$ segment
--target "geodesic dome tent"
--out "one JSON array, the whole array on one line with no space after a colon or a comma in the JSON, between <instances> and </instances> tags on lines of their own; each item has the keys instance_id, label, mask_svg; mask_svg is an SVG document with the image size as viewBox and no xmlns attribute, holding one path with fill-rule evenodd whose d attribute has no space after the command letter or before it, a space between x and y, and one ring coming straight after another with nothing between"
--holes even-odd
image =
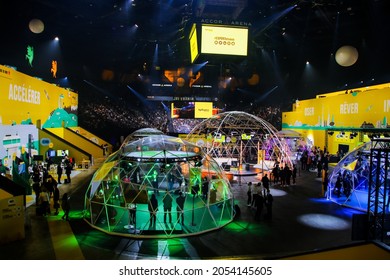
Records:
<instances>
[{"instance_id":1,"label":"geodesic dome tent","mask_svg":"<svg viewBox=\"0 0 390 280\"><path fill-rule=\"evenodd\" d=\"M230 184L223 171L215 161L195 145L179 138L163 135L153 135L129 142L109 157L95 173L89 185L85 195L85 214L84 219L93 227L110 234L144 238L188 236L220 228L233 220L233 197ZM172 221L164 212L163 202L167 198L172 201ZM156 196L158 203L158 211L150 211L151 204L150 199L152 195ZM184 199L184 204L182 208L177 201L179 197ZM157 220L155 224L149 220L155 215ZM184 223L178 218L184 217Z\"/></svg>"},{"instance_id":2,"label":"geodesic dome tent","mask_svg":"<svg viewBox=\"0 0 390 280\"><path fill-rule=\"evenodd\" d=\"M165 134L161 131L157 129L153 128L142 128L135 131L126 137L123 142L121 146L127 145L128 143L139 139L145 137L156 135L163 135Z\"/></svg>"},{"instance_id":3,"label":"geodesic dome tent","mask_svg":"<svg viewBox=\"0 0 390 280\"><path fill-rule=\"evenodd\" d=\"M228 162L235 163L240 166L247 163L254 163L264 169L271 170L277 160L280 163L289 165L290 168L292 164L290 157L291 153L289 147L282 139L278 137L278 131L273 125L258 117L245 112L235 111L231 111L215 115L205 120L193 128L191 132L188 134L186 139L203 148L205 152L220 163Z\"/></svg>"},{"instance_id":4,"label":"geodesic dome tent","mask_svg":"<svg viewBox=\"0 0 390 280\"><path fill-rule=\"evenodd\" d=\"M342 158L334 168L329 175L329 179L326 194L327 198L341 205L360 210L367 211L368 203L369 180L370 172L370 153L373 142L367 142L357 147Z\"/></svg>"},{"instance_id":5,"label":"geodesic dome tent","mask_svg":"<svg viewBox=\"0 0 390 280\"><path fill-rule=\"evenodd\" d=\"M296 131L292 130L281 130L277 132L277 136L281 141L281 142L286 144L289 147L290 155L291 160L295 161L300 159L300 156L302 152L306 149L310 149L313 145L311 141L306 137L302 134Z\"/></svg>"}]
</instances>

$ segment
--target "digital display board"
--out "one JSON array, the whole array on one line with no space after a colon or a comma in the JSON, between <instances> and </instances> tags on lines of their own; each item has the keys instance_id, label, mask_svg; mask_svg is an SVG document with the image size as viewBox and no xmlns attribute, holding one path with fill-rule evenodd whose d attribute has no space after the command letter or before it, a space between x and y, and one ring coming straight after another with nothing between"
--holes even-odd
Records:
<instances>
[{"instance_id":1,"label":"digital display board","mask_svg":"<svg viewBox=\"0 0 390 280\"><path fill-rule=\"evenodd\" d=\"M241 137L242 140L251 140L251 135L249 134L250 135L246 134L242 134Z\"/></svg>"},{"instance_id":2,"label":"digital display board","mask_svg":"<svg viewBox=\"0 0 390 280\"><path fill-rule=\"evenodd\" d=\"M230 55L247 56L248 50L248 28L244 27L238 27L222 26L203 24L201 27L201 54L207 54Z\"/></svg>"},{"instance_id":3,"label":"digital display board","mask_svg":"<svg viewBox=\"0 0 390 280\"><path fill-rule=\"evenodd\" d=\"M213 107L213 102L172 102L171 105L171 118L176 119L202 119L211 117L211 116L219 113L223 110Z\"/></svg>"},{"instance_id":4,"label":"digital display board","mask_svg":"<svg viewBox=\"0 0 390 280\"><path fill-rule=\"evenodd\" d=\"M199 54L198 47L198 40L197 35L196 24L193 24L190 34L189 38L190 44L190 53L191 63L193 63L195 61Z\"/></svg>"},{"instance_id":5,"label":"digital display board","mask_svg":"<svg viewBox=\"0 0 390 280\"><path fill-rule=\"evenodd\" d=\"M61 157L68 156L69 156L69 150L57 150L57 156Z\"/></svg>"}]
</instances>

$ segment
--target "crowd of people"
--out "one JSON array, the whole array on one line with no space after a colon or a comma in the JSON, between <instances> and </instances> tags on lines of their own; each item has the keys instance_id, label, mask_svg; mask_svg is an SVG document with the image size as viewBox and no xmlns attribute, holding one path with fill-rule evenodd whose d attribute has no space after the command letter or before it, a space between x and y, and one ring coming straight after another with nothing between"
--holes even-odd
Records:
<instances>
[{"instance_id":1,"label":"crowd of people","mask_svg":"<svg viewBox=\"0 0 390 280\"><path fill-rule=\"evenodd\" d=\"M261 181L260 181L255 184L251 183L253 182L248 182L247 187L247 206L254 210L254 218L256 221L260 221L263 219L272 220L272 214L273 196L270 190L270 182L267 174L262 177ZM267 209L263 216L263 208Z\"/></svg>"},{"instance_id":2,"label":"crowd of people","mask_svg":"<svg viewBox=\"0 0 390 280\"><path fill-rule=\"evenodd\" d=\"M168 107L160 102L137 103L134 105L127 103L122 99L115 99L106 97L103 99L92 98L87 101L79 100L79 109L78 118L79 125L108 141L114 145L119 144L121 137L125 137L135 131L139 129L148 127L157 129L167 134L171 134L190 133L191 130L204 119L172 119ZM243 108L246 112L259 117L267 121L280 131L281 128L281 117L282 111L280 107L276 106L252 106L249 108Z\"/></svg>"},{"instance_id":3,"label":"crowd of people","mask_svg":"<svg viewBox=\"0 0 390 280\"><path fill-rule=\"evenodd\" d=\"M53 214L58 215L61 207L64 212L62 219L69 220L69 216L68 218L70 207L69 198L67 193L62 194L64 195L60 199L60 191L57 185L61 183L62 170L64 167L67 178L66 181L70 184L70 176L72 168L71 162L69 160L67 156L62 162L63 163L57 165L56 171L58 176L58 182L49 171L51 167L46 165L36 163L31 166L30 173L30 178L33 190L35 194L36 214L40 216L45 216ZM54 209L54 213L52 213L52 209Z\"/></svg>"},{"instance_id":4,"label":"crowd of people","mask_svg":"<svg viewBox=\"0 0 390 280\"><path fill-rule=\"evenodd\" d=\"M79 104L80 107L78 115L79 121L79 125L114 144L122 136L126 137L127 135L136 130L141 128L152 127L165 132L167 131L167 123L168 117L166 111L160 107L154 108L151 106L142 111L135 106L129 105L119 100L114 100L106 97L104 100L100 100L84 102Z\"/></svg>"},{"instance_id":5,"label":"crowd of people","mask_svg":"<svg viewBox=\"0 0 390 280\"><path fill-rule=\"evenodd\" d=\"M282 110L280 106L252 106L247 112L251 114L267 121L274 126L277 130L281 130L282 126Z\"/></svg>"}]
</instances>

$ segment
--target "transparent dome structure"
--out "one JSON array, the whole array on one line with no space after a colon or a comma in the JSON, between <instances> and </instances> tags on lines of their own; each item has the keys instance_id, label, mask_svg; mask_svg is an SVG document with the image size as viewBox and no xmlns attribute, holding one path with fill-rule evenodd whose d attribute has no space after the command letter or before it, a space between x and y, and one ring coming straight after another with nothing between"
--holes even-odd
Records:
<instances>
[{"instance_id":1,"label":"transparent dome structure","mask_svg":"<svg viewBox=\"0 0 390 280\"><path fill-rule=\"evenodd\" d=\"M187 140L203 148L205 152L221 164L228 163L228 165L236 165L241 166L245 164L254 164L258 167L264 170L269 170L273 168L276 161L284 165L292 166L291 153L289 146L282 138L278 137L278 130L271 124L263 119L245 112L237 111L230 111L214 115L210 118L206 119L199 124L195 126L187 136Z\"/></svg>"},{"instance_id":2,"label":"transparent dome structure","mask_svg":"<svg viewBox=\"0 0 390 280\"><path fill-rule=\"evenodd\" d=\"M329 179L326 194L327 198L341 205L350 207L358 210L367 211L368 207L369 178L370 174L370 153L373 143L374 142L367 142L357 147L342 158L334 168L329 175Z\"/></svg>"},{"instance_id":3,"label":"transparent dome structure","mask_svg":"<svg viewBox=\"0 0 390 280\"><path fill-rule=\"evenodd\" d=\"M194 235L221 228L232 221L234 216L234 200L230 184L220 166L199 147L182 139L165 135L152 135L129 142L107 158L103 164L95 173L85 193L85 204L84 219L93 227L109 234L143 238L167 238ZM171 203L170 215L164 205L168 208ZM157 198L154 203L152 197Z\"/></svg>"},{"instance_id":4,"label":"transparent dome structure","mask_svg":"<svg viewBox=\"0 0 390 280\"><path fill-rule=\"evenodd\" d=\"M306 149L310 149L313 145L313 143L306 137L302 134L296 131L292 130L282 130L277 132L277 136L280 140L283 143L288 146L290 153L290 157L292 161L296 161L300 159L301 153Z\"/></svg>"},{"instance_id":5,"label":"transparent dome structure","mask_svg":"<svg viewBox=\"0 0 390 280\"><path fill-rule=\"evenodd\" d=\"M153 128L141 128L128 135L124 140L121 146L127 145L128 143L139 139L145 137L156 135L163 135L165 134L161 131L157 129Z\"/></svg>"}]
</instances>

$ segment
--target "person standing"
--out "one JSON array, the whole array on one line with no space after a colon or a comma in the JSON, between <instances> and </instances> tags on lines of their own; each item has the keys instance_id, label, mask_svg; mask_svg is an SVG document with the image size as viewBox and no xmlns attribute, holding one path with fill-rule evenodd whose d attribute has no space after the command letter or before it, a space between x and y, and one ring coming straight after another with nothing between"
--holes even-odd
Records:
<instances>
[{"instance_id":1,"label":"person standing","mask_svg":"<svg viewBox=\"0 0 390 280\"><path fill-rule=\"evenodd\" d=\"M329 181L328 174L327 170L324 171L323 182L322 181L323 185L322 193L324 197L328 197L328 185Z\"/></svg>"},{"instance_id":2,"label":"person standing","mask_svg":"<svg viewBox=\"0 0 390 280\"><path fill-rule=\"evenodd\" d=\"M135 227L136 225L136 211L137 207L136 203L130 203L128 204L129 214L129 225Z\"/></svg>"},{"instance_id":3,"label":"person standing","mask_svg":"<svg viewBox=\"0 0 390 280\"><path fill-rule=\"evenodd\" d=\"M317 169L317 178L320 178L321 177L322 169L322 164L321 160L318 160L317 163L317 167L316 165Z\"/></svg>"},{"instance_id":4,"label":"person standing","mask_svg":"<svg viewBox=\"0 0 390 280\"><path fill-rule=\"evenodd\" d=\"M267 211L265 217L267 219L271 220L272 218L272 209L273 201L273 197L269 189L267 192L266 200L265 198L265 203Z\"/></svg>"},{"instance_id":5,"label":"person standing","mask_svg":"<svg viewBox=\"0 0 390 280\"><path fill-rule=\"evenodd\" d=\"M39 200L41 189L41 176L38 168L36 167L34 167L33 170L33 172L31 176L33 181L33 190L35 194L35 197L36 205L38 205L40 201Z\"/></svg>"},{"instance_id":6,"label":"person standing","mask_svg":"<svg viewBox=\"0 0 390 280\"><path fill-rule=\"evenodd\" d=\"M264 191L269 190L269 180L267 172L262 178L262 181L261 179L264 189L266 190ZM264 194L265 196L265 193Z\"/></svg>"},{"instance_id":7,"label":"person standing","mask_svg":"<svg viewBox=\"0 0 390 280\"><path fill-rule=\"evenodd\" d=\"M185 198L182 192L179 192L179 194L177 198L176 199L177 208L176 206L177 215L177 222L180 222L183 226L184 224L184 208Z\"/></svg>"},{"instance_id":8,"label":"person standing","mask_svg":"<svg viewBox=\"0 0 390 280\"><path fill-rule=\"evenodd\" d=\"M70 198L68 194L69 193L64 193L63 197L62 195L61 206L62 210L63 208L64 214L62 217L63 220L69 221L70 203Z\"/></svg>"},{"instance_id":9,"label":"person standing","mask_svg":"<svg viewBox=\"0 0 390 280\"><path fill-rule=\"evenodd\" d=\"M290 186L291 180L292 172L288 165L287 164L284 168L285 185L286 186Z\"/></svg>"},{"instance_id":10,"label":"person standing","mask_svg":"<svg viewBox=\"0 0 390 280\"><path fill-rule=\"evenodd\" d=\"M50 214L50 206L49 202L50 200L48 192L47 192L46 188L43 187L39 197L41 210L42 210L42 213L45 217L48 214Z\"/></svg>"},{"instance_id":11,"label":"person standing","mask_svg":"<svg viewBox=\"0 0 390 280\"><path fill-rule=\"evenodd\" d=\"M337 196L337 198L339 198L341 194L342 182L341 174L338 174L338 177L337 177L334 189L334 191Z\"/></svg>"},{"instance_id":12,"label":"person standing","mask_svg":"<svg viewBox=\"0 0 390 280\"><path fill-rule=\"evenodd\" d=\"M202 194L202 198L206 201L208 197L209 186L209 182L207 178L208 177L204 177L202 184L202 188L201 190Z\"/></svg>"},{"instance_id":13,"label":"person standing","mask_svg":"<svg viewBox=\"0 0 390 280\"><path fill-rule=\"evenodd\" d=\"M49 198L52 197L54 190L54 185L58 184L57 183L54 178L53 178L51 174L48 174L48 175L45 179L43 183L43 186L47 191L49 195Z\"/></svg>"},{"instance_id":14,"label":"person standing","mask_svg":"<svg viewBox=\"0 0 390 280\"><path fill-rule=\"evenodd\" d=\"M60 199L60 195L59 190L57 184L54 184L53 195L53 207L55 210L55 211L54 215L58 215L59 213L59 209L60 205L59 201Z\"/></svg>"},{"instance_id":15,"label":"person standing","mask_svg":"<svg viewBox=\"0 0 390 280\"><path fill-rule=\"evenodd\" d=\"M155 192L153 193L150 199L148 204L148 208L150 215L150 225L151 227L155 227L156 225L156 216L158 209L158 203Z\"/></svg>"},{"instance_id":16,"label":"person standing","mask_svg":"<svg viewBox=\"0 0 390 280\"><path fill-rule=\"evenodd\" d=\"M247 187L247 205L249 208L252 204L252 182L248 182Z\"/></svg>"},{"instance_id":17,"label":"person standing","mask_svg":"<svg viewBox=\"0 0 390 280\"><path fill-rule=\"evenodd\" d=\"M156 169L154 169L154 170L151 176L152 176L152 184L153 190L156 195L159 195L159 186L158 177L158 173Z\"/></svg>"},{"instance_id":18,"label":"person standing","mask_svg":"<svg viewBox=\"0 0 390 280\"><path fill-rule=\"evenodd\" d=\"M274 185L278 183L279 183L280 175L280 171L279 166L277 163L276 166L272 169L273 183Z\"/></svg>"},{"instance_id":19,"label":"person standing","mask_svg":"<svg viewBox=\"0 0 390 280\"><path fill-rule=\"evenodd\" d=\"M295 164L293 165L292 174L292 184L295 185L296 183L297 172L297 168Z\"/></svg>"},{"instance_id":20,"label":"person standing","mask_svg":"<svg viewBox=\"0 0 390 280\"><path fill-rule=\"evenodd\" d=\"M175 178L173 174L172 173L171 171L168 175L168 182L169 190L172 190L175 182Z\"/></svg>"},{"instance_id":21,"label":"person standing","mask_svg":"<svg viewBox=\"0 0 390 280\"><path fill-rule=\"evenodd\" d=\"M68 162L65 167L65 171L67 176L67 183L71 183L71 179L72 165L70 162Z\"/></svg>"},{"instance_id":22,"label":"person standing","mask_svg":"<svg viewBox=\"0 0 390 280\"><path fill-rule=\"evenodd\" d=\"M262 193L259 193L256 197L256 204L255 219L256 221L260 221L264 203L264 198Z\"/></svg>"},{"instance_id":23,"label":"person standing","mask_svg":"<svg viewBox=\"0 0 390 280\"><path fill-rule=\"evenodd\" d=\"M258 195L259 195L263 194L263 187L262 182L258 182L254 187L252 191L252 204L251 204L254 209L256 209L257 205L256 204L258 201Z\"/></svg>"},{"instance_id":24,"label":"person standing","mask_svg":"<svg viewBox=\"0 0 390 280\"><path fill-rule=\"evenodd\" d=\"M164 217L164 223L166 223L167 215L170 223L172 223L172 216L171 212L172 204L173 199L168 190L167 189L165 195L163 199Z\"/></svg>"},{"instance_id":25,"label":"person standing","mask_svg":"<svg viewBox=\"0 0 390 280\"><path fill-rule=\"evenodd\" d=\"M58 164L57 165L57 172L58 180L58 184L62 184L61 179L63 171L62 168L62 164L60 163Z\"/></svg>"},{"instance_id":26,"label":"person standing","mask_svg":"<svg viewBox=\"0 0 390 280\"><path fill-rule=\"evenodd\" d=\"M49 173L50 171L51 166L53 163L52 158L49 156L48 155L46 162L46 168L48 171Z\"/></svg>"}]
</instances>

